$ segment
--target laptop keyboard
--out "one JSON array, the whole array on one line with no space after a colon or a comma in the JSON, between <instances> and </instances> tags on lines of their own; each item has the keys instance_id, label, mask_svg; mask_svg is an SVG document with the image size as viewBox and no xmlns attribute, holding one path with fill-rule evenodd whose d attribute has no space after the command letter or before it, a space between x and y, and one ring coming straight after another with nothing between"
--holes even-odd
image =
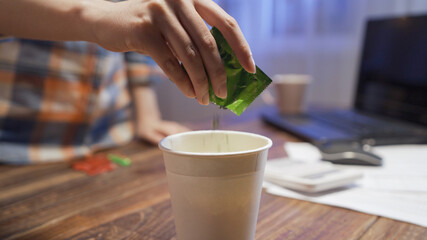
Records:
<instances>
[{"instance_id":1,"label":"laptop keyboard","mask_svg":"<svg viewBox=\"0 0 427 240\"><path fill-rule=\"evenodd\" d=\"M330 112L310 114L310 117L325 123L332 126L337 127L349 133L354 134L362 138L387 138L392 137L407 136L413 134L417 129L410 127L397 123L375 118L349 111L338 111L336 112Z\"/></svg>"}]
</instances>

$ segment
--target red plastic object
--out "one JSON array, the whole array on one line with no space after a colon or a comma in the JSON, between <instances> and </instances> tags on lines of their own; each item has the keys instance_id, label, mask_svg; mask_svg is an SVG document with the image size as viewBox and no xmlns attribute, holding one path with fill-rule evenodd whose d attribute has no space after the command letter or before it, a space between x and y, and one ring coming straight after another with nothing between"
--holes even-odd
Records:
<instances>
[{"instance_id":1,"label":"red plastic object","mask_svg":"<svg viewBox=\"0 0 427 240\"><path fill-rule=\"evenodd\" d=\"M86 157L84 160L79 161L75 162L72 164L72 168L78 171L82 171L87 173L88 175L93 176L106 172L111 171L117 166L109 160L105 154L97 154L95 155Z\"/></svg>"}]
</instances>

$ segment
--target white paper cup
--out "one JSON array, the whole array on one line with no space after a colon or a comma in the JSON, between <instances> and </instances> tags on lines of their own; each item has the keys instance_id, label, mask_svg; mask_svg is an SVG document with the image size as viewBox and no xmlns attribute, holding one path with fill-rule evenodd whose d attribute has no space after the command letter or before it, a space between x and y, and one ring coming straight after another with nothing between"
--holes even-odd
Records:
<instances>
[{"instance_id":1,"label":"white paper cup","mask_svg":"<svg viewBox=\"0 0 427 240\"><path fill-rule=\"evenodd\" d=\"M276 89L277 106L280 113L287 114L296 114L304 112L303 103L306 87L311 81L310 75L298 74L280 74L273 77L273 82Z\"/></svg>"},{"instance_id":2,"label":"white paper cup","mask_svg":"<svg viewBox=\"0 0 427 240\"><path fill-rule=\"evenodd\" d=\"M262 186L263 174L267 158L268 150L272 144L271 139L255 134L232 131L194 131L168 136L158 144L163 153L171 196L173 210L178 240L249 240L254 239L259 206Z\"/></svg>"}]
</instances>

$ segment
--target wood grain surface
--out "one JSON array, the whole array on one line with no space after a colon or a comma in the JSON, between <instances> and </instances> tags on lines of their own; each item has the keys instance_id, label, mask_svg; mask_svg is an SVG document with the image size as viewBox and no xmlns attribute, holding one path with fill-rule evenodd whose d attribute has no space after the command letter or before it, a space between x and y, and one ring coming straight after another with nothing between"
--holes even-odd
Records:
<instances>
[{"instance_id":1,"label":"wood grain surface","mask_svg":"<svg viewBox=\"0 0 427 240\"><path fill-rule=\"evenodd\" d=\"M16 166L0 165L0 239L175 239L175 231L168 187L161 153L157 147L141 142L133 142L125 146L105 151L128 155L133 161L131 167L121 167L111 172L91 177L83 173L72 170L68 162L29 166ZM258 240L271 239L328 239L427 239L427 228L345 209L298 200L270 195L263 192L260 207L256 236ZM269 159L285 156L282 145L286 141L297 141L299 140L257 120L248 121L230 121L220 128L246 131L260 134L270 137L274 144L269 153ZM209 123L192 124L193 129L209 129Z\"/></svg>"}]
</instances>

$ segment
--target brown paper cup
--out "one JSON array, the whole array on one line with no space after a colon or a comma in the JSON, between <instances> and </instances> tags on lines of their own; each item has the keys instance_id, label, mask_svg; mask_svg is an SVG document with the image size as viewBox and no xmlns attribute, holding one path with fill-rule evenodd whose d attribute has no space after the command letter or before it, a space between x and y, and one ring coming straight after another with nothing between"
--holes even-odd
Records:
<instances>
[{"instance_id":1,"label":"brown paper cup","mask_svg":"<svg viewBox=\"0 0 427 240\"><path fill-rule=\"evenodd\" d=\"M305 92L306 86L311 82L311 78L309 75L287 74L281 74L273 76L273 82L276 89L276 93L277 105L279 112L283 114L296 114L304 112L304 108L303 103Z\"/></svg>"},{"instance_id":2,"label":"brown paper cup","mask_svg":"<svg viewBox=\"0 0 427 240\"><path fill-rule=\"evenodd\" d=\"M244 132L226 131L195 131L168 136L160 142L159 146L163 153L171 196L173 210L177 235L177 240L250 240L254 238L261 193L263 176L268 150L272 144L271 139L258 135Z\"/></svg>"}]
</instances>

